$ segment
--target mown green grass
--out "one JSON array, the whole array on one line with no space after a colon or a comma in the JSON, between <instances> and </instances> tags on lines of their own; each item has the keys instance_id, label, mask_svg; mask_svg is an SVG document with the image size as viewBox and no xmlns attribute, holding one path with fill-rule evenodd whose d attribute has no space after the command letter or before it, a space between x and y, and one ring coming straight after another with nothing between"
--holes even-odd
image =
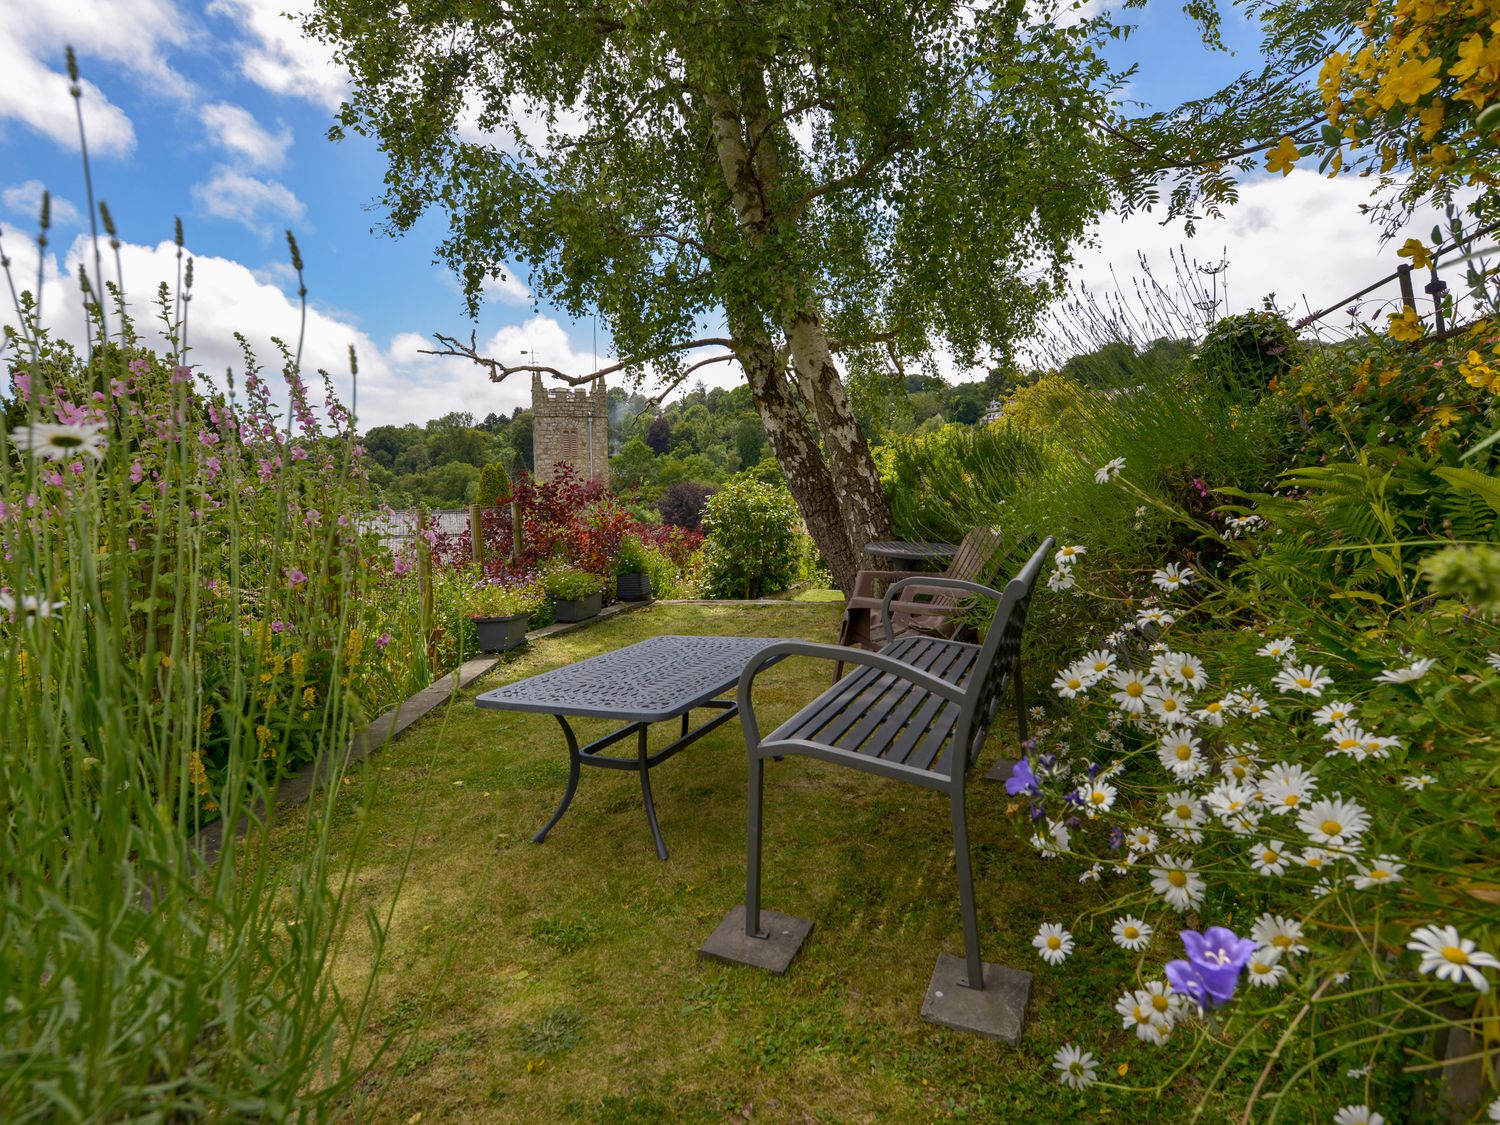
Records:
<instances>
[{"instance_id":1,"label":"mown green grass","mask_svg":"<svg viewBox=\"0 0 1500 1125\"><path fill-rule=\"evenodd\" d=\"M1080 953L1057 970L1039 963L1029 943L1040 922L1077 919L1096 893L1038 858L1001 786L976 781L969 800L985 958L1036 973L1024 1040L1014 1048L926 1024L918 1014L937 953L962 953L946 802L939 796L798 758L768 765L765 906L816 920L812 935L785 978L703 961L697 947L744 894L745 757L738 723L728 723L652 773L654 794L671 860L656 860L634 774L586 769L574 805L542 846L530 839L554 808L566 779L565 750L554 719L476 709L475 692L661 633L708 633L833 638L838 607L790 603L773 607L656 606L530 647L372 759L346 788L334 845L363 817L371 830L359 877L361 905L393 911L374 1030L396 1034L395 1051L380 1061L371 1090L384 1086L375 1121L537 1122L765 1121L1116 1120L1143 1109L1139 1097L1063 1090L1049 1065L1057 1045L1072 1040L1104 1056L1110 1068L1128 1060L1135 1080L1181 1060L1134 1044L1110 1010L1128 955L1109 945L1107 916L1079 937ZM764 673L758 692L764 729L827 686L828 665L790 660ZM356 988L368 964L369 938L353 926L332 973ZM1189 1075L1150 1107L1155 1120L1185 1120L1198 1081ZM1002 724L980 768L1014 745L1013 727ZM581 736L606 729L583 721Z\"/></svg>"}]
</instances>

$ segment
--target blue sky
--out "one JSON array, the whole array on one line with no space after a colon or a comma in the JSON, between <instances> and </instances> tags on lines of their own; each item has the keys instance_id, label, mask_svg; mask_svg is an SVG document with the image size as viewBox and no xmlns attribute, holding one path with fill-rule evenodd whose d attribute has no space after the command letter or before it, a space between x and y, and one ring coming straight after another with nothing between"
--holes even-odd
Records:
<instances>
[{"instance_id":1,"label":"blue sky","mask_svg":"<svg viewBox=\"0 0 1500 1125\"><path fill-rule=\"evenodd\" d=\"M70 273L88 218L63 63L63 43L75 45L87 83L85 100L96 193L109 204L126 242L126 289L141 300L172 272L172 217L181 215L199 279L193 308L196 360L210 371L234 362L233 329L245 331L267 355L270 335L296 335L284 228L296 230L314 305L306 359L341 374L349 342L361 352L361 422L421 421L451 410L508 410L529 397L519 379L495 388L468 364L418 355L432 331L469 331L457 283L431 260L442 223L429 219L400 241L375 232L384 163L374 146L356 136L336 145L325 138L345 80L320 47L304 41L280 14L297 0L15 0L0 6L0 66L9 77L0 90L0 234L17 267L34 280L36 207L41 184L56 200L46 302L52 323L69 330L78 315ZM1230 220L1201 231L1193 250L1205 259L1231 247L1233 307L1253 306L1269 286L1286 300L1304 291L1314 305L1331 301L1392 267L1355 211L1363 190L1297 172L1286 180L1258 178ZM1133 16L1141 29L1114 54L1142 65L1126 96L1157 106L1202 93L1255 62L1256 36L1238 15L1228 16L1228 37L1239 57L1206 51L1176 5L1152 2ZM522 347L566 370L585 370L592 359L593 324L563 324L547 304L534 311L522 278L492 289L476 328L482 345L514 356ZM1079 277L1095 285L1107 282L1109 268L1133 272L1137 250L1159 263L1182 235L1147 217L1101 223L1098 248L1083 255Z\"/></svg>"}]
</instances>

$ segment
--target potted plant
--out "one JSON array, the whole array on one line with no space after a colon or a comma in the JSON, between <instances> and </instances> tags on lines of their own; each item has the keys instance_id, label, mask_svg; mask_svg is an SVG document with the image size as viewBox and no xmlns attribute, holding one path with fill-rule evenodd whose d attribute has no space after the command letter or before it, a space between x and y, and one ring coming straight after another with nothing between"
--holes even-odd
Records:
<instances>
[{"instance_id":1,"label":"potted plant","mask_svg":"<svg viewBox=\"0 0 1500 1125\"><path fill-rule=\"evenodd\" d=\"M544 606L545 594L536 582L508 585L495 582L485 582L469 588L464 595L465 609L475 626L480 650L486 652L505 652L524 644L531 616Z\"/></svg>"},{"instance_id":2,"label":"potted plant","mask_svg":"<svg viewBox=\"0 0 1500 1125\"><path fill-rule=\"evenodd\" d=\"M601 607L604 582L599 576L573 567L558 567L545 572L542 577L542 584L545 591L553 600L555 619L560 623L581 621L597 614Z\"/></svg>"},{"instance_id":3,"label":"potted plant","mask_svg":"<svg viewBox=\"0 0 1500 1125\"><path fill-rule=\"evenodd\" d=\"M647 569L649 558L645 546L635 536L627 536L622 540L614 561L614 574L617 586L617 597L624 601L645 601L652 597L651 583Z\"/></svg>"}]
</instances>

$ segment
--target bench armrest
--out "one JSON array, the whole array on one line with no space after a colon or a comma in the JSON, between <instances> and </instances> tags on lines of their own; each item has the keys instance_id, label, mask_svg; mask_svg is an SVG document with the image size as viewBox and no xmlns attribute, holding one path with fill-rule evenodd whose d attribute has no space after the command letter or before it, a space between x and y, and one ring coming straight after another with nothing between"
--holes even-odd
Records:
<instances>
[{"instance_id":1,"label":"bench armrest","mask_svg":"<svg viewBox=\"0 0 1500 1125\"><path fill-rule=\"evenodd\" d=\"M949 702L961 704L966 694L964 689L885 654L831 644L813 642L785 641L766 647L755 654L747 664L740 678L737 694L737 701L748 750L753 752L760 742L758 723L753 709L752 690L754 679L765 666L789 656L809 656L843 663L869 666L901 678Z\"/></svg>"},{"instance_id":2,"label":"bench armrest","mask_svg":"<svg viewBox=\"0 0 1500 1125\"><path fill-rule=\"evenodd\" d=\"M881 619L887 637L893 637L892 624L892 605L902 591L910 587L921 587L923 594L938 589L951 590L988 597L997 602L1003 599L1003 593L990 587L967 581L927 575L909 575L888 587L881 606ZM904 611L925 614L955 613L957 608L944 610L921 603L900 606Z\"/></svg>"},{"instance_id":3,"label":"bench armrest","mask_svg":"<svg viewBox=\"0 0 1500 1125\"><path fill-rule=\"evenodd\" d=\"M882 570L874 569L863 569L857 572L851 597L875 598L880 596L876 585L881 582L891 583L911 575L911 571Z\"/></svg>"}]
</instances>

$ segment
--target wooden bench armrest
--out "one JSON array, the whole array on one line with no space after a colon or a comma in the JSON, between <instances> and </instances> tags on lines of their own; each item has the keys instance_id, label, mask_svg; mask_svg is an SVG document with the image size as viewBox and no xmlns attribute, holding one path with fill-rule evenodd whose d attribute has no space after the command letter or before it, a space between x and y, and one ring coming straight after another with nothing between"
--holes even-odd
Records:
<instances>
[{"instance_id":1,"label":"wooden bench armrest","mask_svg":"<svg viewBox=\"0 0 1500 1125\"><path fill-rule=\"evenodd\" d=\"M894 637L891 607L901 592L911 587L922 587L924 592L928 592L926 588L958 591L980 596L988 597L997 602L1002 601L1004 595L993 588L969 581L924 575L910 575L894 583L887 591L881 605L881 619L887 637ZM903 603L899 606L904 612L917 614L940 613L952 614L959 611L959 607L943 609L923 603Z\"/></svg>"},{"instance_id":2,"label":"wooden bench armrest","mask_svg":"<svg viewBox=\"0 0 1500 1125\"><path fill-rule=\"evenodd\" d=\"M845 663L869 666L903 679L949 702L960 704L966 695L965 689L885 654L832 644L797 641L786 641L765 647L751 658L741 675L737 693L737 700L748 751L754 752L760 741L758 722L753 708L752 691L754 679L766 665L789 656L807 656ZM837 684L828 691L839 691Z\"/></svg>"},{"instance_id":3,"label":"wooden bench armrest","mask_svg":"<svg viewBox=\"0 0 1500 1125\"><path fill-rule=\"evenodd\" d=\"M911 571L867 569L857 572L851 598L878 598L880 595L876 587L879 582L894 582L911 575Z\"/></svg>"}]
</instances>

